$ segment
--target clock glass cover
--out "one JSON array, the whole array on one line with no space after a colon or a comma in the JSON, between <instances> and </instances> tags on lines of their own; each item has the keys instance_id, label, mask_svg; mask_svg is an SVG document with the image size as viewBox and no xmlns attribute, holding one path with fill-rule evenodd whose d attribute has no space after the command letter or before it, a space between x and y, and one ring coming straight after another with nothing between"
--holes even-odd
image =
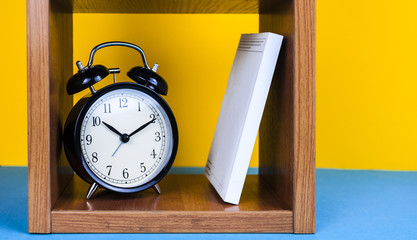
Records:
<instances>
[{"instance_id":1,"label":"clock glass cover","mask_svg":"<svg viewBox=\"0 0 417 240\"><path fill-rule=\"evenodd\" d=\"M83 159L92 173L105 183L120 188L131 188L141 186L157 176L168 163L173 146L173 135L169 117L159 102L138 90L129 88L112 90L102 95L92 103L82 121L80 133L80 143Z\"/></svg>"}]
</instances>

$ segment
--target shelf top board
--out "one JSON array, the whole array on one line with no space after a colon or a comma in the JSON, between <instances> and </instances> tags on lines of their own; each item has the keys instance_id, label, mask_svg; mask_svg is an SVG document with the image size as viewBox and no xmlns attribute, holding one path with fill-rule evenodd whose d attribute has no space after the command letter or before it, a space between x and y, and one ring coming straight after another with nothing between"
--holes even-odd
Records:
<instances>
[{"instance_id":1,"label":"shelf top board","mask_svg":"<svg viewBox=\"0 0 417 240\"><path fill-rule=\"evenodd\" d=\"M86 200L85 195L89 185L83 181L77 176L74 177L53 207L53 211L104 211L108 210L115 211L226 211L230 212L253 211L272 211L276 210L292 212L284 206L278 198L271 194L271 190L264 186L260 187L258 175L249 175L246 180L240 203L239 205L232 205L223 202L214 189L203 175L168 175L159 183L161 190L161 195L156 194L152 189L137 193L131 194L119 194L99 189L90 200Z\"/></svg>"},{"instance_id":2,"label":"shelf top board","mask_svg":"<svg viewBox=\"0 0 417 240\"><path fill-rule=\"evenodd\" d=\"M69 2L72 6L72 11L75 13L254 13L258 13L259 5L259 0L226 0L228 1L221 0L94 0L90 1L80 0L74 0Z\"/></svg>"}]
</instances>

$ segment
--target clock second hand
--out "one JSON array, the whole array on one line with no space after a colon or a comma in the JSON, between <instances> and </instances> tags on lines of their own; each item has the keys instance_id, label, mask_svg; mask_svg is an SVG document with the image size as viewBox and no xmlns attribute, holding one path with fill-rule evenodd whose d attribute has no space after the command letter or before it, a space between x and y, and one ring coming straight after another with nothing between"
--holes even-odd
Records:
<instances>
[{"instance_id":1,"label":"clock second hand","mask_svg":"<svg viewBox=\"0 0 417 240\"><path fill-rule=\"evenodd\" d=\"M121 141L119 145L115 151L112 155L112 158L116 153L117 151L123 143L127 143L128 142L130 138L128 134L121 134L120 139Z\"/></svg>"},{"instance_id":2,"label":"clock second hand","mask_svg":"<svg viewBox=\"0 0 417 240\"><path fill-rule=\"evenodd\" d=\"M122 141L112 155L112 158L116 153L117 151L123 143Z\"/></svg>"},{"instance_id":3,"label":"clock second hand","mask_svg":"<svg viewBox=\"0 0 417 240\"><path fill-rule=\"evenodd\" d=\"M114 156L122 144L128 142L130 137L129 135L120 133L119 131L109 124L103 121L102 123L113 132L120 136L121 143L119 145L112 155L113 158Z\"/></svg>"}]
</instances>

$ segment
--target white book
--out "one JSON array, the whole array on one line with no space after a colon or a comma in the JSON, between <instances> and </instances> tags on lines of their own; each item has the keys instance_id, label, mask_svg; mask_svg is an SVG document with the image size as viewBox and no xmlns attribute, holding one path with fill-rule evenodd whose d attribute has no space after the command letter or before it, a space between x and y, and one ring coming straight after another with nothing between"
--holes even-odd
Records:
<instances>
[{"instance_id":1,"label":"white book","mask_svg":"<svg viewBox=\"0 0 417 240\"><path fill-rule=\"evenodd\" d=\"M260 33L258 34L242 34L235 57L222 104L204 173L216 190L220 196L225 202L238 205L243 188L255 142L268 94L282 42L283 36L271 33Z\"/></svg>"}]
</instances>

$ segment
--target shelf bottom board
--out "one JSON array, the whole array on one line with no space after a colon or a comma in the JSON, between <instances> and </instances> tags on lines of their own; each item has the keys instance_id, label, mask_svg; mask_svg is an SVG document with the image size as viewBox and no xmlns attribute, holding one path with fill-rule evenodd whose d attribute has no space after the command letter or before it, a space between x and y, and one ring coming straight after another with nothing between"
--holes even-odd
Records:
<instances>
[{"instance_id":1,"label":"shelf bottom board","mask_svg":"<svg viewBox=\"0 0 417 240\"><path fill-rule=\"evenodd\" d=\"M86 200L85 195L89 185L75 175L55 204L51 213L52 232L180 232L293 232L293 212L284 205L271 191L267 186L260 183L257 175L248 175L245 184L239 205L232 205L223 202L205 177L201 175L168 175L159 183L161 190L161 195L156 194L151 188L141 193L127 194L120 194L98 189L91 199Z\"/></svg>"}]
</instances>

